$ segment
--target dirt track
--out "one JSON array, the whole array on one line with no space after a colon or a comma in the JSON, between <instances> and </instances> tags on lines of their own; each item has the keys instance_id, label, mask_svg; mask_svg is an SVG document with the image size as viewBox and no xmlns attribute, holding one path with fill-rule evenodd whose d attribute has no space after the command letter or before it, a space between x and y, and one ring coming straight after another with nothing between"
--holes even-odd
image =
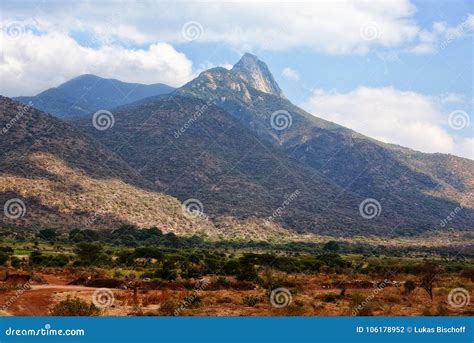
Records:
<instances>
[{"instance_id":1,"label":"dirt track","mask_svg":"<svg viewBox=\"0 0 474 343\"><path fill-rule=\"evenodd\" d=\"M28 289L24 291L20 294L15 290L3 293L0 294L0 303L4 309L0 309L0 315L35 316L42 316L49 315L50 306L54 303L54 298L57 294L66 293L79 295L90 295L94 292L96 288L73 285L67 285L67 281L52 275L42 275L48 284L34 284Z\"/></svg>"}]
</instances>

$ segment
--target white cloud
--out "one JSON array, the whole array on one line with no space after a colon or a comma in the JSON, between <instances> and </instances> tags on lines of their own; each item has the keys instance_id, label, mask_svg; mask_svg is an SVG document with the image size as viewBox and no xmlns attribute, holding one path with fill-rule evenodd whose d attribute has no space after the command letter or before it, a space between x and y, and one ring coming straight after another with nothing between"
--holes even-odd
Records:
<instances>
[{"instance_id":1,"label":"white cloud","mask_svg":"<svg viewBox=\"0 0 474 343\"><path fill-rule=\"evenodd\" d=\"M147 49L129 49L117 46L107 45L95 49L81 46L75 40L65 33L58 32L39 35L25 31L16 36L4 32L0 33L2 48L0 58L0 72L2 79L0 87L0 93L7 96L32 95L43 90L57 85L69 79L85 73L90 73L105 77L115 78L129 82L152 83L160 82L174 86L179 86L193 78L192 69L192 62L183 54L176 51L169 43L158 43L150 45Z\"/></svg>"},{"instance_id":2,"label":"white cloud","mask_svg":"<svg viewBox=\"0 0 474 343\"><path fill-rule=\"evenodd\" d=\"M411 48L411 52L419 54L432 53L445 49L454 41L472 33L474 29L474 14L468 14L463 22L458 25L451 27L443 22L435 22L432 26L432 30L423 30L418 34L418 44Z\"/></svg>"},{"instance_id":3,"label":"white cloud","mask_svg":"<svg viewBox=\"0 0 474 343\"><path fill-rule=\"evenodd\" d=\"M298 81L300 78L300 74L295 70L289 67L287 67L282 70L282 75L288 79L294 81Z\"/></svg>"},{"instance_id":4,"label":"white cloud","mask_svg":"<svg viewBox=\"0 0 474 343\"><path fill-rule=\"evenodd\" d=\"M40 18L34 21L44 29L66 32L70 30L91 32L106 40L120 39L138 44L153 43L157 41L178 42L188 42L182 32L183 25L190 22L198 22L203 31L198 34L197 42L224 42L241 51L258 48L277 50L298 47L309 47L318 51L335 54L364 53L375 47L398 48L419 53L433 51L433 45L442 38L451 37L455 40L459 35L455 27L451 28L442 23L435 23L430 31L424 30L415 20L416 7L408 0L386 0L382 1L352 0L339 0L337 1L304 1L295 3L279 1L212 1L208 2L196 1L177 2L161 1L142 1L134 3L119 1L112 6L107 2L70 2L63 4L43 2L35 6L23 6L20 10L14 6L5 6L4 18L26 17L28 18ZM472 14L466 21L465 27L472 24Z\"/></svg>"},{"instance_id":5,"label":"white cloud","mask_svg":"<svg viewBox=\"0 0 474 343\"><path fill-rule=\"evenodd\" d=\"M332 121L384 142L397 144L425 152L437 152L450 153L474 159L474 138L468 138L451 135L446 127L447 117L450 112L446 113L437 105L440 100L413 92L397 90L391 87L381 88L374 88L360 87L348 93L328 92L321 90L315 90L309 100L303 105L308 111L316 116Z\"/></svg>"}]
</instances>

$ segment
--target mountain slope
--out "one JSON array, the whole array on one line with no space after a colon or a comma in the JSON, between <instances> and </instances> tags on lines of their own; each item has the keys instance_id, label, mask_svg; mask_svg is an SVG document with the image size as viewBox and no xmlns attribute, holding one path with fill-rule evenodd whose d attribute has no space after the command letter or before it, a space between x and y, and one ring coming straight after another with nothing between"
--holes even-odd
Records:
<instances>
[{"instance_id":1,"label":"mountain slope","mask_svg":"<svg viewBox=\"0 0 474 343\"><path fill-rule=\"evenodd\" d=\"M61 118L69 118L83 115L88 113L111 108L129 103L151 96L170 93L175 89L163 84L157 84L147 85L135 83L128 83L113 79L106 79L93 75L87 74L75 78L62 84L56 88L52 88L44 91L35 96L29 97L22 96L14 99L25 104L31 103L36 108L54 115Z\"/></svg>"},{"instance_id":2,"label":"mountain slope","mask_svg":"<svg viewBox=\"0 0 474 343\"><path fill-rule=\"evenodd\" d=\"M254 71L264 63L244 56L246 63L239 62L238 74L234 69L214 68L201 73L198 77L176 91L179 95L197 97L204 100L223 98L227 100L219 105L262 140L276 147L287 157L297 161L314 172L325 176L339 186L365 198L374 198L380 202L383 213L388 214L391 221L391 227L401 233L411 233L439 227L439 223L462 203L463 210L450 223L459 228L474 228L474 197L468 195L474 193L474 161L448 155L419 153L408 149L382 143L330 122L317 118L297 107L279 94L256 89L253 84L246 81L253 74L266 74L267 68L263 68L260 73ZM245 72L243 65L247 66L248 78L242 77ZM440 160L449 161L449 164L443 164Z\"/></svg>"},{"instance_id":3,"label":"mountain slope","mask_svg":"<svg viewBox=\"0 0 474 343\"><path fill-rule=\"evenodd\" d=\"M339 234L358 233L375 228L375 223L367 222L359 215L358 204L364 199L342 189L325 178L318 175L309 176L311 171L283 155L276 149L259 140L254 136L234 118L213 103L187 97L176 96L151 98L114 110L115 124L113 128L100 133L93 129L89 119L84 118L74 123L118 154L145 177L155 182L162 191L177 197L181 200L198 199L202 204L205 213L218 221L229 216L242 220L255 218L268 219L294 231Z\"/></svg>"},{"instance_id":4,"label":"mountain slope","mask_svg":"<svg viewBox=\"0 0 474 343\"><path fill-rule=\"evenodd\" d=\"M179 201L169 196L156 192L155 186L143 178L116 155L103 146L80 133L77 129L51 116L7 98L0 96L0 203L4 206L10 199L20 199L25 205L26 212L22 217L12 218L6 215L0 216L0 226L24 227L29 226L61 228L88 227L100 229L117 227L120 223L130 223L142 226L157 226L167 231L174 231L178 233L191 233L203 230L212 233L213 227L205 220L198 218L191 220L184 215Z\"/></svg>"}]
</instances>

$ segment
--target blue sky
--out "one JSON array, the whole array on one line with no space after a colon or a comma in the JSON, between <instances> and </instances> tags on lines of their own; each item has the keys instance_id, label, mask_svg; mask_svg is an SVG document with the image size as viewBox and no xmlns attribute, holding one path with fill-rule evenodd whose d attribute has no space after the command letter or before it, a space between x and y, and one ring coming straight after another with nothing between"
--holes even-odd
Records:
<instances>
[{"instance_id":1,"label":"blue sky","mask_svg":"<svg viewBox=\"0 0 474 343\"><path fill-rule=\"evenodd\" d=\"M473 46L474 14L473 1L345 0L304 2L231 2L113 1L64 3L41 0L37 1L3 1L1 18L2 38L0 69L2 80L0 93L7 96L32 95L83 73L91 73L133 82L152 83L160 82L178 86L190 80L203 70L215 66L229 67L238 60L243 52L252 52L267 64L289 99L315 115L334 121L381 140L428 152L443 152L474 158L473 109Z\"/></svg>"}]
</instances>

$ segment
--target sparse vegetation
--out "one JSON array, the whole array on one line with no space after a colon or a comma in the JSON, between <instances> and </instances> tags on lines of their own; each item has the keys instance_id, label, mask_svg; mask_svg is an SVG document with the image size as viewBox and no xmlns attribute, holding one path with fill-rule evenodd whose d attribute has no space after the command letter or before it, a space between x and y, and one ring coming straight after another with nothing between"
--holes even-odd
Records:
<instances>
[{"instance_id":1,"label":"sparse vegetation","mask_svg":"<svg viewBox=\"0 0 474 343\"><path fill-rule=\"evenodd\" d=\"M51 315L56 316L95 316L100 314L100 310L92 303L89 304L84 301L77 298L68 298L65 300L60 302L53 307L51 311Z\"/></svg>"}]
</instances>

